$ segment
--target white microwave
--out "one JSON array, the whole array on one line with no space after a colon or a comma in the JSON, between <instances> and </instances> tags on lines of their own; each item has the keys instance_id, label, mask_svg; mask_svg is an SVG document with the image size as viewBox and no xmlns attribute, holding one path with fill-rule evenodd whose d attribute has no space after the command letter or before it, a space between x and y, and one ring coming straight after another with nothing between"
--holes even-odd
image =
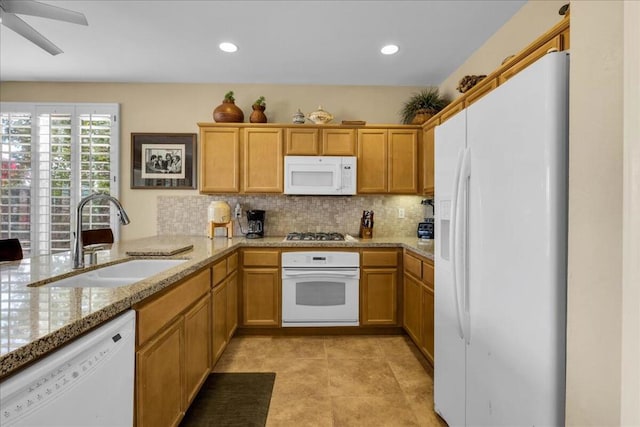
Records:
<instances>
[{"instance_id":1,"label":"white microwave","mask_svg":"<svg viewBox=\"0 0 640 427\"><path fill-rule=\"evenodd\" d=\"M356 156L341 157L335 156L285 156L284 193L294 195L356 195L357 166Z\"/></svg>"}]
</instances>

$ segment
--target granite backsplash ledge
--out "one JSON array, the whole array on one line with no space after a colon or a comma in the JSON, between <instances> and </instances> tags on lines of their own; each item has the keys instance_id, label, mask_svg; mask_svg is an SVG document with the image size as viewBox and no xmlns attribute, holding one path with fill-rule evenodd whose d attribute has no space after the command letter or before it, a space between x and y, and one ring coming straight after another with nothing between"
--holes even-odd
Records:
<instances>
[{"instance_id":1,"label":"granite backsplash ledge","mask_svg":"<svg viewBox=\"0 0 640 427\"><path fill-rule=\"evenodd\" d=\"M157 196L158 210L157 225L158 235L206 235L207 215L207 208L212 201L222 200L228 202L233 212L236 202L240 204L243 211L241 225L246 233L246 210L255 209L265 210L265 236L283 236L292 231L335 231L358 236L362 210L373 210L375 214L374 219L374 237L415 236L417 224L422 220L425 214L425 207L420 204L424 197L418 196L295 196L273 195L218 195L214 196L197 195L193 196ZM234 235L239 237L242 233L236 222L234 226ZM398 208L404 209L405 219L398 218ZM224 229L216 230L224 235ZM431 216L430 207L427 213Z\"/></svg>"}]
</instances>

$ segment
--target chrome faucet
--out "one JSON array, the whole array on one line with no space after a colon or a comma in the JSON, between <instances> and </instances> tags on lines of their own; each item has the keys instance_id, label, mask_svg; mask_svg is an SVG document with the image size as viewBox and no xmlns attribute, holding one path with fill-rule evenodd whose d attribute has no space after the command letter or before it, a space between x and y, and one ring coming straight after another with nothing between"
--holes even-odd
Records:
<instances>
[{"instance_id":1,"label":"chrome faucet","mask_svg":"<svg viewBox=\"0 0 640 427\"><path fill-rule=\"evenodd\" d=\"M73 258L74 264L73 268L76 269L84 268L84 248L82 238L82 231L83 227L82 220L82 210L87 203L93 200L105 199L110 201L117 207L118 211L117 215L120 217L120 222L124 225L130 224L130 220L126 212L119 201L115 198L105 193L93 193L80 201L77 207L76 225L76 229L74 243L74 249Z\"/></svg>"}]
</instances>

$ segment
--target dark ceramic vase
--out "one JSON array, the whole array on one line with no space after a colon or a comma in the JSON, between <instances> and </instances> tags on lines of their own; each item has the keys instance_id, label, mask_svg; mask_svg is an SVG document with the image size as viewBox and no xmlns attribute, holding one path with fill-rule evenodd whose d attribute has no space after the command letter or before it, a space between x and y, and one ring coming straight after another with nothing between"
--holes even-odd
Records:
<instances>
[{"instance_id":1,"label":"dark ceramic vase","mask_svg":"<svg viewBox=\"0 0 640 427\"><path fill-rule=\"evenodd\" d=\"M264 111L266 107L261 105L255 105L255 103L252 107L253 110L250 116L250 122L253 123L267 123L267 118L265 114L264 115Z\"/></svg>"},{"instance_id":2,"label":"dark ceramic vase","mask_svg":"<svg viewBox=\"0 0 640 427\"><path fill-rule=\"evenodd\" d=\"M242 123L244 120L244 115L241 109L235 105L234 101L224 100L222 104L215 108L213 112L213 118L216 122L231 123Z\"/></svg>"}]
</instances>

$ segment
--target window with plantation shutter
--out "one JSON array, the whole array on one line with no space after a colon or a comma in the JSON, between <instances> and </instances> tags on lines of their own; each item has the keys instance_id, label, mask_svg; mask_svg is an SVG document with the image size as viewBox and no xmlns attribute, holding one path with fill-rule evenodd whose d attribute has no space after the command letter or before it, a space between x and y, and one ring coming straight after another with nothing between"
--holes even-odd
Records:
<instances>
[{"instance_id":1,"label":"window with plantation shutter","mask_svg":"<svg viewBox=\"0 0 640 427\"><path fill-rule=\"evenodd\" d=\"M70 250L73 242L76 207L81 198L95 192L105 192L118 198L118 163L119 143L117 122L118 108L117 104L48 104L2 103L0 107L1 129L1 159L2 187L0 191L0 238L19 238L26 256L41 255ZM83 223L86 228L111 228L117 240L119 228L117 218L111 205L104 201L93 201L83 209Z\"/></svg>"}]
</instances>

